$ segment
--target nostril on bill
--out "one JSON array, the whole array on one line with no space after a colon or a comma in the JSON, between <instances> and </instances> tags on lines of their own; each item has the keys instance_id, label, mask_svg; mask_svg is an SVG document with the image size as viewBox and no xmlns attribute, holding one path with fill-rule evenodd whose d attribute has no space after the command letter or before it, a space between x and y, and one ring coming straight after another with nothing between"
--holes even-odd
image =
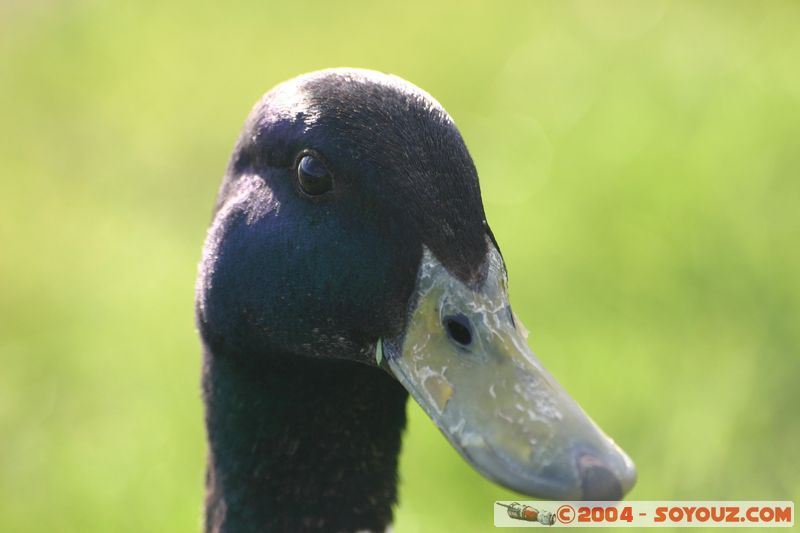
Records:
<instances>
[{"instance_id":1,"label":"nostril on bill","mask_svg":"<svg viewBox=\"0 0 800 533\"><path fill-rule=\"evenodd\" d=\"M578 460L581 477L581 487L584 500L613 501L621 500L623 495L622 485L616 475L606 468L595 458L588 455L584 455Z\"/></svg>"},{"instance_id":2,"label":"nostril on bill","mask_svg":"<svg viewBox=\"0 0 800 533\"><path fill-rule=\"evenodd\" d=\"M449 338L463 347L469 346L472 342L472 327L467 317L462 314L450 315L443 319L443 324Z\"/></svg>"}]
</instances>

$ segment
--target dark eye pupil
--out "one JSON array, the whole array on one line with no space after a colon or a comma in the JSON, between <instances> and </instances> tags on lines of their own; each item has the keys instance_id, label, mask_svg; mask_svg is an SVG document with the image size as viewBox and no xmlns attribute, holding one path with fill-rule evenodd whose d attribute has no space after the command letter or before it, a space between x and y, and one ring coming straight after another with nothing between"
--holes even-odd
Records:
<instances>
[{"instance_id":1,"label":"dark eye pupil","mask_svg":"<svg viewBox=\"0 0 800 533\"><path fill-rule=\"evenodd\" d=\"M298 180L303 191L310 195L318 195L323 193L332 188L332 180L329 171L319 159L311 155L305 155L299 161L297 170Z\"/></svg>"}]
</instances>

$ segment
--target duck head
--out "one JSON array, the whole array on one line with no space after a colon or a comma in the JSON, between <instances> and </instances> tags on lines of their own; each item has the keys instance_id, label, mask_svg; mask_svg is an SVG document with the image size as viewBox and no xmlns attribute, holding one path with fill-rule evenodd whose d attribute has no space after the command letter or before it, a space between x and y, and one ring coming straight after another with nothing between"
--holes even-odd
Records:
<instances>
[{"instance_id":1,"label":"duck head","mask_svg":"<svg viewBox=\"0 0 800 533\"><path fill-rule=\"evenodd\" d=\"M310 73L281 84L259 101L250 113L227 170L204 252L197 289L198 324L208 349L258 363L282 354L307 363L313 373L315 358L336 358L384 368L406 388L463 457L483 475L512 489L540 498L613 500L621 498L636 481L633 462L588 417L537 360L527 345L525 329L509 305L505 264L485 218L475 167L453 120L433 97L398 77L363 70L339 69Z\"/></svg>"}]
</instances>

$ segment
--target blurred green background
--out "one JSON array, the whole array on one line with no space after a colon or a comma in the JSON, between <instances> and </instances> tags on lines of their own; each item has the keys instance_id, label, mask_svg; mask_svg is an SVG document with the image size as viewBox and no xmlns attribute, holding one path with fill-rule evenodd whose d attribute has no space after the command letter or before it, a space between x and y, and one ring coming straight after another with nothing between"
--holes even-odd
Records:
<instances>
[{"instance_id":1,"label":"blurred green background","mask_svg":"<svg viewBox=\"0 0 800 533\"><path fill-rule=\"evenodd\" d=\"M360 66L400 74L435 95L455 118L476 160L489 219L507 260L514 309L532 331L530 343L551 371L638 464L640 479L630 499L795 499L800 498L800 384L800 5L796 2L407 2L403 3L7 1L0 10L0 531L200 531L205 445L199 389L199 345L193 321L193 282L215 194L239 127L254 101L274 84L303 72L331 66ZM395 521L397 533L491 530L493 500L515 497L471 471L413 404L401 463L401 498Z\"/></svg>"}]
</instances>

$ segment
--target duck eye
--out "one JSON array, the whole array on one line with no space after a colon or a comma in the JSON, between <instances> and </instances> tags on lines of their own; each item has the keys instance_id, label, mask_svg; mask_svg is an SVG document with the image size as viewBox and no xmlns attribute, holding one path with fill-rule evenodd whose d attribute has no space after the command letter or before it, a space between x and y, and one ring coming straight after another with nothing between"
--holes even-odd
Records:
<instances>
[{"instance_id":1,"label":"duck eye","mask_svg":"<svg viewBox=\"0 0 800 533\"><path fill-rule=\"evenodd\" d=\"M306 154L299 159L297 166L297 178L302 191L309 195L314 196L322 194L331 189L333 185L331 175L324 163L318 158L310 154Z\"/></svg>"}]
</instances>

